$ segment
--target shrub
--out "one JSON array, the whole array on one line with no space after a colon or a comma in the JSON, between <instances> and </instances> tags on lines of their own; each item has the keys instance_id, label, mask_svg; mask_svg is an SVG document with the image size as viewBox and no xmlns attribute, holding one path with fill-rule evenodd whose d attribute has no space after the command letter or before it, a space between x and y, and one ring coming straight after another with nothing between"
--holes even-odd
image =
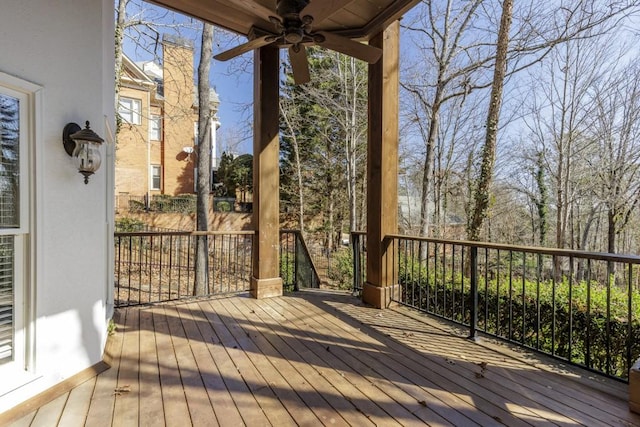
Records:
<instances>
[{"instance_id":1,"label":"shrub","mask_svg":"<svg viewBox=\"0 0 640 427\"><path fill-rule=\"evenodd\" d=\"M636 291L632 295L632 313L628 313L629 298L627 289L615 285L612 279L609 284L574 280L564 277L559 281L530 279L514 274L510 277L506 274L487 280L485 275L479 275L477 296L478 302L478 329L584 366L625 379L630 368L627 356L627 346L631 343L631 362L640 355L640 296ZM444 269L430 264L429 270L418 259L400 254L398 261L398 279L402 289L402 301L406 304L439 316L469 325L473 296L469 277L464 277L460 272L463 268L450 268L450 264L444 264Z\"/></svg>"},{"instance_id":2,"label":"shrub","mask_svg":"<svg viewBox=\"0 0 640 427\"><path fill-rule=\"evenodd\" d=\"M126 217L115 220L115 230L118 232L132 232L143 231L145 228L145 224L142 220Z\"/></svg>"},{"instance_id":3,"label":"shrub","mask_svg":"<svg viewBox=\"0 0 640 427\"><path fill-rule=\"evenodd\" d=\"M334 253L332 259L335 263L329 271L329 278L337 285L339 289L351 289L353 285L353 260L351 250L347 248L342 248Z\"/></svg>"},{"instance_id":4,"label":"shrub","mask_svg":"<svg viewBox=\"0 0 640 427\"><path fill-rule=\"evenodd\" d=\"M283 290L286 292L293 292L295 289L295 284L296 280L295 275L294 255L289 253L283 252L280 261L280 276L283 281Z\"/></svg>"}]
</instances>

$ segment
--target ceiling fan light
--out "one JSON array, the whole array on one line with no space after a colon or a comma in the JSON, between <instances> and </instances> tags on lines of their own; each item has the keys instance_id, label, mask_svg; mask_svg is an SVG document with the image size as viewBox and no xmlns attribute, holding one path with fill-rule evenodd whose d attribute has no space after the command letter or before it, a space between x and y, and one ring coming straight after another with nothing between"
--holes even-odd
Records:
<instances>
[{"instance_id":1,"label":"ceiling fan light","mask_svg":"<svg viewBox=\"0 0 640 427\"><path fill-rule=\"evenodd\" d=\"M304 36L304 31L300 28L288 28L285 32L284 39L289 43L294 44L294 45L299 43L303 40Z\"/></svg>"}]
</instances>

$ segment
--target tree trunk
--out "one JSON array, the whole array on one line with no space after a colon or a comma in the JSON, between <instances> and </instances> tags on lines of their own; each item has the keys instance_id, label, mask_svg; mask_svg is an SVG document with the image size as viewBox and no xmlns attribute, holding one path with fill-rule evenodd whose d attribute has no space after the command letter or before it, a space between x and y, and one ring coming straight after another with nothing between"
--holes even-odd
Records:
<instances>
[{"instance_id":1,"label":"tree trunk","mask_svg":"<svg viewBox=\"0 0 640 427\"><path fill-rule=\"evenodd\" d=\"M439 126L440 112L439 90L438 89L432 109L426 147L425 159L423 167L422 187L421 196L420 231L420 236L429 237L430 220L429 216L430 200L430 193L432 185L432 171L435 145Z\"/></svg>"},{"instance_id":2,"label":"tree trunk","mask_svg":"<svg viewBox=\"0 0 640 427\"><path fill-rule=\"evenodd\" d=\"M548 207L548 193L545 181L544 164L544 155L542 151L540 151L537 156L536 163L536 184L539 194L539 199L535 202L539 221L539 236L538 243L540 246L544 246L546 241L546 236L548 225L547 221Z\"/></svg>"},{"instance_id":3,"label":"tree trunk","mask_svg":"<svg viewBox=\"0 0 640 427\"><path fill-rule=\"evenodd\" d=\"M197 231L208 231L208 219L210 184L211 158L211 125L210 102L210 84L209 80L210 66L212 58L213 28L212 24L204 23L202 33L201 54L198 69L198 96L199 100L197 157L198 171L196 187L197 193ZM209 293L208 272L208 240L206 235L197 236L196 275L194 294L199 295L205 295Z\"/></svg>"},{"instance_id":4,"label":"tree trunk","mask_svg":"<svg viewBox=\"0 0 640 427\"><path fill-rule=\"evenodd\" d=\"M475 241L480 240L482 226L487 214L490 188L492 182L494 169L498 127L504 80L506 72L509 37L513 8L513 0L504 0L497 44L495 67L486 127L486 137L482 155L480 173L475 190L474 205L471 222L468 232L468 239Z\"/></svg>"},{"instance_id":5,"label":"tree trunk","mask_svg":"<svg viewBox=\"0 0 640 427\"><path fill-rule=\"evenodd\" d=\"M346 152L347 156L347 171L349 214L349 232L356 231L357 225L357 194L356 169L357 165L356 161L358 141L358 107L357 68L355 58L351 57L347 59L349 72L345 72L344 78L345 86L345 94L348 98L350 107L346 112L347 116L345 121L347 124L347 131L349 135L346 139L347 148Z\"/></svg>"},{"instance_id":6,"label":"tree trunk","mask_svg":"<svg viewBox=\"0 0 640 427\"><path fill-rule=\"evenodd\" d=\"M290 142L293 150L294 160L294 168L296 177L298 208L298 227L302 235L303 239L306 239L304 220L304 200L302 166L299 143L292 121L293 119L290 117L288 109L281 103L280 105L281 117L289 133Z\"/></svg>"},{"instance_id":7,"label":"tree trunk","mask_svg":"<svg viewBox=\"0 0 640 427\"><path fill-rule=\"evenodd\" d=\"M116 113L119 109L119 96L121 84L121 80L123 56L123 42L126 18L126 6L129 0L118 0L116 16L115 31L115 95L114 104ZM120 122L118 115L116 115L117 120L116 121L117 126L116 131L116 135L119 132Z\"/></svg>"}]
</instances>

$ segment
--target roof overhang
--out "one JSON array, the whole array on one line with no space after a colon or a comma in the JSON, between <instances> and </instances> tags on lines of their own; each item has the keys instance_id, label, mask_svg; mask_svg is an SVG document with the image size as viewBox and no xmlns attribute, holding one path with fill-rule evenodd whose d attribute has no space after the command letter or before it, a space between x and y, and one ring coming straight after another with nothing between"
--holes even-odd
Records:
<instances>
[{"instance_id":1,"label":"roof overhang","mask_svg":"<svg viewBox=\"0 0 640 427\"><path fill-rule=\"evenodd\" d=\"M260 29L273 34L277 29L274 24L264 19L254 9L256 5L275 11L276 0L151 0L151 2L177 11L208 22L238 34L249 36L252 28ZM361 40L368 40L373 36L383 30L391 23L399 19L421 0L354 0L317 25L313 25L314 31L330 31L352 39ZM311 0L315 1L327 1L325 0Z\"/></svg>"}]
</instances>

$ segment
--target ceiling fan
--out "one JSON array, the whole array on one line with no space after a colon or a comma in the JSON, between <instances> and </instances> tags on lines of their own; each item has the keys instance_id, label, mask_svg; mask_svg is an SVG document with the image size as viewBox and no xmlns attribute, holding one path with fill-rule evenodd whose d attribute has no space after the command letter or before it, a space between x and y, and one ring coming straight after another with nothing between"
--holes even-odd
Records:
<instances>
[{"instance_id":1,"label":"ceiling fan","mask_svg":"<svg viewBox=\"0 0 640 427\"><path fill-rule=\"evenodd\" d=\"M369 63L374 63L378 61L382 53L381 49L361 43L328 31L313 31L313 25L319 24L335 12L352 2L354 0L277 0L275 12L251 0L236 0L253 13L270 22L276 27L277 32L270 32L254 27L249 35L249 41L219 54L213 58L221 61L225 61L257 48L272 44L280 48L288 48L295 84L302 84L308 82L310 78L306 47L317 45L360 59Z\"/></svg>"}]
</instances>

